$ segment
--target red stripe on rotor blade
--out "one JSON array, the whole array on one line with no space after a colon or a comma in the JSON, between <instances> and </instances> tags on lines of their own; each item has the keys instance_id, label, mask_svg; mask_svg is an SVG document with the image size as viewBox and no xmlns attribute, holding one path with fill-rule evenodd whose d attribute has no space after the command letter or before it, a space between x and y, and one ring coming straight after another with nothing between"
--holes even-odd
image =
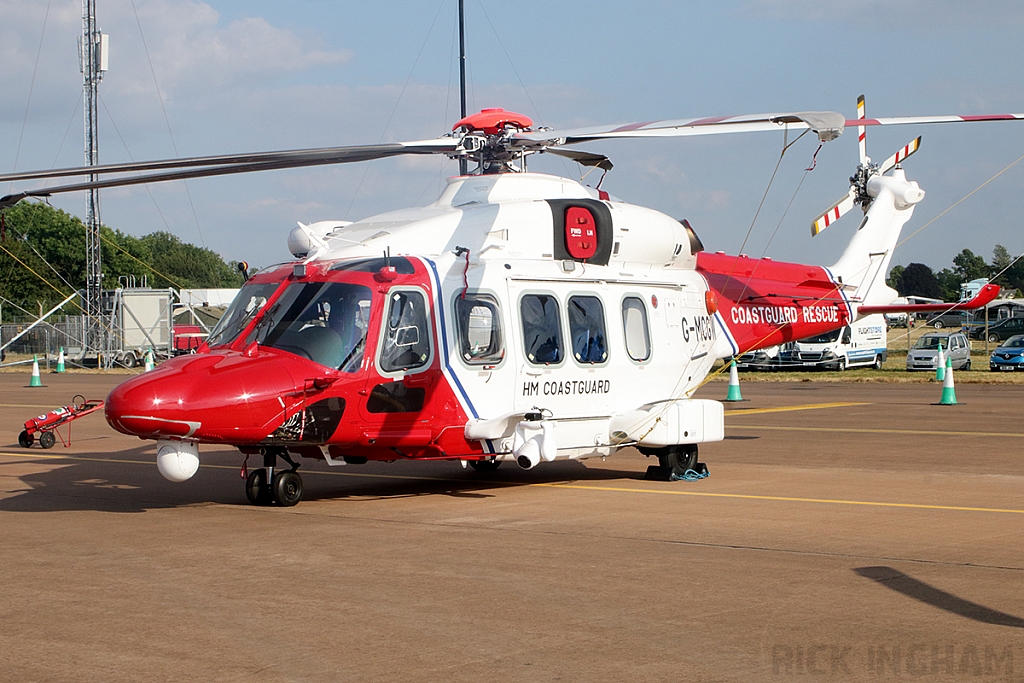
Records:
<instances>
[{"instance_id":1,"label":"red stripe on rotor blade","mask_svg":"<svg viewBox=\"0 0 1024 683\"><path fill-rule=\"evenodd\" d=\"M876 125L880 125L880 123L877 119L873 119L859 118L860 119L846 120L844 125L849 127L856 126Z\"/></svg>"},{"instance_id":2,"label":"red stripe on rotor blade","mask_svg":"<svg viewBox=\"0 0 1024 683\"><path fill-rule=\"evenodd\" d=\"M721 117L711 117L699 119L689 123L688 126L694 126L714 124L722 122L734 117L723 116Z\"/></svg>"},{"instance_id":3,"label":"red stripe on rotor blade","mask_svg":"<svg viewBox=\"0 0 1024 683\"><path fill-rule=\"evenodd\" d=\"M657 121L652 121L648 122L644 122L628 124L622 126L614 129L609 132L619 132L623 132L634 131L659 122Z\"/></svg>"},{"instance_id":4,"label":"red stripe on rotor blade","mask_svg":"<svg viewBox=\"0 0 1024 683\"><path fill-rule=\"evenodd\" d=\"M961 119L965 121L975 121L998 120L1016 120L1015 116L1008 114L1002 114L1000 115L984 115L964 116L960 116Z\"/></svg>"},{"instance_id":5,"label":"red stripe on rotor blade","mask_svg":"<svg viewBox=\"0 0 1024 683\"><path fill-rule=\"evenodd\" d=\"M835 220L838 220L839 216L840 218L839 206L837 205L834 210L835 216Z\"/></svg>"}]
</instances>

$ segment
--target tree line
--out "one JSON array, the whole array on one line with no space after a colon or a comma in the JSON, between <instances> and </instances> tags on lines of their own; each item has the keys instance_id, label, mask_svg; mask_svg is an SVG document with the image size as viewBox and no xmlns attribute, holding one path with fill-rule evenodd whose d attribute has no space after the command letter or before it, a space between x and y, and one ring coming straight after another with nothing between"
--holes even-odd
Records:
<instances>
[{"instance_id":1,"label":"tree line","mask_svg":"<svg viewBox=\"0 0 1024 683\"><path fill-rule=\"evenodd\" d=\"M1013 296L1013 290L1024 291L1024 259L1016 261L1004 246L998 244L994 247L991 262L965 248L952 260L953 267L935 272L925 264L911 263L906 266L897 265L892 268L886 282L903 296L920 296L956 302L959 298L961 284L983 278L989 279L1003 288L1002 296Z\"/></svg>"},{"instance_id":2,"label":"tree line","mask_svg":"<svg viewBox=\"0 0 1024 683\"><path fill-rule=\"evenodd\" d=\"M85 243L85 226L79 218L45 204L23 202L4 211L2 216L4 237L0 251L0 294L4 320L21 317L9 303L35 313L51 308L74 291L84 289L86 276ZM120 279L134 276L136 285L140 287L144 277L151 288L228 288L241 286L243 280L234 261L226 262L213 251L190 244L167 232L157 232L141 237L135 237L102 225L100 229L104 288L117 288ZM77 307L69 304L66 313L79 312Z\"/></svg>"}]
</instances>

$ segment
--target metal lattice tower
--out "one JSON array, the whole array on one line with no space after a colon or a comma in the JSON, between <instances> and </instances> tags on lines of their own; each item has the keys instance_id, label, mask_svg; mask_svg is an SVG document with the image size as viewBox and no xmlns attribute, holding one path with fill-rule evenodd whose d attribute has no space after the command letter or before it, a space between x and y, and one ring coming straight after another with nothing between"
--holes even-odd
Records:
<instances>
[{"instance_id":1,"label":"metal lattice tower","mask_svg":"<svg viewBox=\"0 0 1024 683\"><path fill-rule=\"evenodd\" d=\"M84 93L84 121L85 165L98 165L98 85L107 67L107 37L98 30L96 23L95 0L82 0L83 32L79 42L80 64L83 75ZM88 192L86 216L86 284L85 309L87 317L86 346L89 351L101 351L103 347L101 316L102 264L100 234L99 192L94 188ZM95 181L98 176L90 175L88 180Z\"/></svg>"}]
</instances>

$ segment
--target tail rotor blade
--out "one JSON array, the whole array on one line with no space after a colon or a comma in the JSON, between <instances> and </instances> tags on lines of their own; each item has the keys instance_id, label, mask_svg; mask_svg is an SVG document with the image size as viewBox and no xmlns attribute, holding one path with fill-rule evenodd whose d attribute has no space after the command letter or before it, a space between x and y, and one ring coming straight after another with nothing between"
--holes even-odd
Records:
<instances>
[{"instance_id":1,"label":"tail rotor blade","mask_svg":"<svg viewBox=\"0 0 1024 683\"><path fill-rule=\"evenodd\" d=\"M857 129L858 135L860 164L863 166L867 163L866 138L866 129L864 125L858 125ZM863 94L858 97L857 104L857 119L863 121L865 118L865 98Z\"/></svg>"},{"instance_id":2,"label":"tail rotor blade","mask_svg":"<svg viewBox=\"0 0 1024 683\"><path fill-rule=\"evenodd\" d=\"M879 166L879 171L882 175L887 172L895 166L903 161L918 150L921 140L921 136L919 136L887 159Z\"/></svg>"},{"instance_id":3,"label":"tail rotor blade","mask_svg":"<svg viewBox=\"0 0 1024 683\"><path fill-rule=\"evenodd\" d=\"M812 236L815 236L828 227L846 213L854 206L857 193L855 188L851 187L846 195L838 201L812 223L811 230Z\"/></svg>"}]
</instances>

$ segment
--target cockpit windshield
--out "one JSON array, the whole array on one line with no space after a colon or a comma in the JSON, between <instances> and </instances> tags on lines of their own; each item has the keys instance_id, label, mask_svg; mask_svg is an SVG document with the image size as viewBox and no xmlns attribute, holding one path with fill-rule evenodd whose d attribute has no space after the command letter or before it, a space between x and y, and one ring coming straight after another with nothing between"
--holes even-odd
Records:
<instances>
[{"instance_id":1,"label":"cockpit windshield","mask_svg":"<svg viewBox=\"0 0 1024 683\"><path fill-rule=\"evenodd\" d=\"M843 327L835 330L812 337L800 340L801 343L812 344L820 344L833 343L839 340L840 336L843 331Z\"/></svg>"},{"instance_id":2,"label":"cockpit windshield","mask_svg":"<svg viewBox=\"0 0 1024 683\"><path fill-rule=\"evenodd\" d=\"M345 372L355 372L361 365L366 342L371 298L370 288L360 285L330 282L291 283L250 334L246 344L256 341L262 346L279 349Z\"/></svg>"},{"instance_id":3,"label":"cockpit windshield","mask_svg":"<svg viewBox=\"0 0 1024 683\"><path fill-rule=\"evenodd\" d=\"M251 320L256 316L280 285L279 281L259 284L250 284L243 286L224 315L211 332L206 343L211 347L229 344L234 341Z\"/></svg>"},{"instance_id":4,"label":"cockpit windshield","mask_svg":"<svg viewBox=\"0 0 1024 683\"><path fill-rule=\"evenodd\" d=\"M948 350L950 345L949 337L943 336L935 336L927 335L920 338L914 346L914 349L923 350L936 350L940 344L946 349Z\"/></svg>"}]
</instances>

